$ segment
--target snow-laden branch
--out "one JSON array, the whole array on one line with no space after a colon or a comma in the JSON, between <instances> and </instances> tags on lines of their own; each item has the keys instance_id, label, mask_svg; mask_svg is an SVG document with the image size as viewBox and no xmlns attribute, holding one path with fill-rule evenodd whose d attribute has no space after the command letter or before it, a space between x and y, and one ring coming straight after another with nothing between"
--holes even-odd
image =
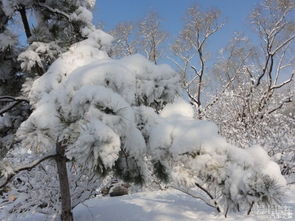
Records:
<instances>
[{"instance_id":1,"label":"snow-laden branch","mask_svg":"<svg viewBox=\"0 0 295 221\"><path fill-rule=\"evenodd\" d=\"M51 7L43 3L38 2L40 3L37 4L41 7L44 7L45 8L51 12L58 14L59 14L65 17L70 21L71 21L71 16L68 14L58 9L54 8Z\"/></svg>"}]
</instances>

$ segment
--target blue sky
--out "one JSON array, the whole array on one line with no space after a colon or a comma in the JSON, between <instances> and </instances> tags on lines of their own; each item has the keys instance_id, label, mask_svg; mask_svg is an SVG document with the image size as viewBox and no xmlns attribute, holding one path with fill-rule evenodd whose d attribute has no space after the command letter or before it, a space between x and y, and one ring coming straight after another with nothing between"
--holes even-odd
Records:
<instances>
[{"instance_id":1,"label":"blue sky","mask_svg":"<svg viewBox=\"0 0 295 221\"><path fill-rule=\"evenodd\" d=\"M216 34L211 40L209 46L214 51L226 46L226 44L231 38L234 32L242 32L251 38L253 35L253 30L249 24L248 18L249 14L254 7L262 1L260 0L97 0L94 12L94 24L103 23L106 32L113 28L120 22L125 21L133 21L135 22L140 20L150 11L154 11L159 14L161 21L162 29L169 33L171 39L175 38L179 31L180 31L183 24L183 20L186 9L196 3L204 9L213 8L217 8L221 10L222 15L226 22L222 30Z\"/></svg>"},{"instance_id":2,"label":"blue sky","mask_svg":"<svg viewBox=\"0 0 295 221\"><path fill-rule=\"evenodd\" d=\"M251 10L261 1L259 0L97 0L94 12L94 23L102 22L104 24L106 31L114 27L118 23L122 21L137 21L141 19L150 11L156 11L160 16L163 29L173 35L177 34L182 27L184 14L187 8L195 3L199 5L203 8L217 8L221 10L222 14L226 20L226 23L221 33L226 36L231 36L234 31L241 31L248 32L250 28L247 18Z\"/></svg>"}]
</instances>

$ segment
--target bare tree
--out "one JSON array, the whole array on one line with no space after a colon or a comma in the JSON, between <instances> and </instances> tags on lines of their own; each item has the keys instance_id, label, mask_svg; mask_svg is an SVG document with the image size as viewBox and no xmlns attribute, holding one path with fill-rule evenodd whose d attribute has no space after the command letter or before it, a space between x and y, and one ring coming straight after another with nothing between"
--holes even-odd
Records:
<instances>
[{"instance_id":1,"label":"bare tree","mask_svg":"<svg viewBox=\"0 0 295 221\"><path fill-rule=\"evenodd\" d=\"M240 146L246 147L255 143L263 145L267 149L269 154L273 155L277 153L288 155L285 159L281 158L279 163L284 167L288 167L287 159L295 159L294 150L294 132L295 122L292 116L292 105L294 101L295 89L294 91L295 64L294 60L295 32L295 24L293 19L295 8L294 1L284 0L266 0L260 5L254 9L250 16L251 22L254 26L259 36L252 45L244 35L236 35L227 48L224 49L223 57L220 62L215 65L215 71L220 77L224 90L213 99L214 102L204 108L206 117L216 122L219 126L221 134L230 141ZM231 83L228 79L234 79ZM225 82L230 82L230 86ZM294 163L289 163L293 167Z\"/></svg>"},{"instance_id":2,"label":"bare tree","mask_svg":"<svg viewBox=\"0 0 295 221\"><path fill-rule=\"evenodd\" d=\"M258 117L263 117L263 113L271 113L281 108L285 103L289 103L292 99L292 95L289 95L276 106L270 109L268 108L270 100L276 91L288 84L293 80L295 72L294 67L294 63L295 59L294 55L290 56L289 52L292 47L294 48L295 30L295 23L290 18L291 12L294 12L295 6L294 1L288 0L265 0L262 5L256 8L251 15L251 22L254 24L262 42L262 60L256 76L255 77L255 72L248 69L247 71L250 76L255 78L246 97L249 97L253 91L263 84L265 85L262 96L261 96L257 110ZM289 76L286 80L279 82L283 72Z\"/></svg>"},{"instance_id":3,"label":"bare tree","mask_svg":"<svg viewBox=\"0 0 295 221\"><path fill-rule=\"evenodd\" d=\"M137 51L138 44L137 40L134 35L134 32L136 27L130 22L124 22L117 24L115 28L114 29L110 31L110 33L115 39L112 50L111 51L111 56L114 57L120 57L135 54Z\"/></svg>"},{"instance_id":4,"label":"bare tree","mask_svg":"<svg viewBox=\"0 0 295 221\"><path fill-rule=\"evenodd\" d=\"M205 54L205 50L206 44L212 35L222 28L223 24L219 20L220 16L220 12L214 9L206 11L201 11L197 5L187 9L185 24L183 29L172 47L174 54L179 58L180 62L174 61L179 68L183 76L186 76L185 88L190 99L193 104L197 106L198 118L201 118L202 110L202 93L204 85L204 77L206 70L207 66L207 62ZM191 69L193 72L192 76L189 77Z\"/></svg>"},{"instance_id":5,"label":"bare tree","mask_svg":"<svg viewBox=\"0 0 295 221\"><path fill-rule=\"evenodd\" d=\"M139 36L142 50L143 50L149 60L157 64L158 59L161 55L160 45L167 37L167 33L163 32L160 28L160 23L158 14L154 12L150 12L139 24Z\"/></svg>"}]
</instances>

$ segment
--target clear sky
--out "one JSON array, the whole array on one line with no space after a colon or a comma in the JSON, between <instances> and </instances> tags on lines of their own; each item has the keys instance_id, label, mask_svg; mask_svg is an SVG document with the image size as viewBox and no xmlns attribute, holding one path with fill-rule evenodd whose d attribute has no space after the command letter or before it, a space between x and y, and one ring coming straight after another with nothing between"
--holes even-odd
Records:
<instances>
[{"instance_id":1,"label":"clear sky","mask_svg":"<svg viewBox=\"0 0 295 221\"><path fill-rule=\"evenodd\" d=\"M245 26L247 17L252 8L261 1L257 0L97 0L94 15L94 23L103 22L107 29L115 26L119 21L136 21L144 17L145 14L149 11L154 11L158 12L162 20L163 27L170 32L174 32L180 29L185 10L190 6L196 3L203 8L219 8L222 12L225 18L227 18L227 26L224 31L231 32L237 29L241 29Z\"/></svg>"},{"instance_id":2,"label":"clear sky","mask_svg":"<svg viewBox=\"0 0 295 221\"><path fill-rule=\"evenodd\" d=\"M234 32L243 32L249 37L253 36L253 29L249 26L248 18L250 11L262 0L97 0L94 12L94 24L103 23L106 32L107 31L115 27L116 24L123 21L133 21L135 22L140 20L150 11L154 11L158 13L160 17L163 30L169 33L170 39L175 37L180 30L183 24L183 19L186 9L196 3L204 9L212 8L216 8L220 9L226 22L222 30L216 34L210 43L210 49L216 49L224 47L231 38Z\"/></svg>"}]
</instances>

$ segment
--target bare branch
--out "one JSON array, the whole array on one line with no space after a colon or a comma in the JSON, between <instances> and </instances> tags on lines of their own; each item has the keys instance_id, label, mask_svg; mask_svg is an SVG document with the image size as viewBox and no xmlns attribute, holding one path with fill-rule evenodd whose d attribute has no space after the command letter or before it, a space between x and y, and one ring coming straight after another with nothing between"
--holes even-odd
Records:
<instances>
[{"instance_id":1,"label":"bare branch","mask_svg":"<svg viewBox=\"0 0 295 221\"><path fill-rule=\"evenodd\" d=\"M250 214L254 205L254 201L252 201L249 208L247 212L247 215L251 215Z\"/></svg>"},{"instance_id":2,"label":"bare branch","mask_svg":"<svg viewBox=\"0 0 295 221\"><path fill-rule=\"evenodd\" d=\"M201 76L199 72L196 68L195 66L191 65L191 69L192 68L196 75L190 82L189 84L191 84L196 78L197 77L201 77Z\"/></svg>"},{"instance_id":3,"label":"bare branch","mask_svg":"<svg viewBox=\"0 0 295 221\"><path fill-rule=\"evenodd\" d=\"M289 83L293 80L295 72L293 72L290 78L287 80L278 85L275 85L271 87L271 90L277 89L282 87Z\"/></svg>"},{"instance_id":4,"label":"bare branch","mask_svg":"<svg viewBox=\"0 0 295 221\"><path fill-rule=\"evenodd\" d=\"M20 103L23 102L29 103L29 101L25 99L21 98L15 98L8 96L0 96L0 101L8 102L12 102L11 103L3 107L0 111L0 116L7 112L13 108Z\"/></svg>"},{"instance_id":5,"label":"bare branch","mask_svg":"<svg viewBox=\"0 0 295 221\"><path fill-rule=\"evenodd\" d=\"M194 98L193 94L192 96L189 90L189 86L187 89L188 90L186 90L188 95L191 100L199 106L198 100L195 98Z\"/></svg>"},{"instance_id":6,"label":"bare branch","mask_svg":"<svg viewBox=\"0 0 295 221\"><path fill-rule=\"evenodd\" d=\"M18 167L14 169L13 168L13 173L10 173L6 178L2 184L1 183L0 188L2 188L8 184L13 177L22 171L26 170L30 170L37 166L44 161L50 159L54 158L58 155L56 154L50 154L45 156L40 159L36 160L29 164L24 166Z\"/></svg>"},{"instance_id":7,"label":"bare branch","mask_svg":"<svg viewBox=\"0 0 295 221\"><path fill-rule=\"evenodd\" d=\"M173 186L171 186L172 188L184 193L194 198L199 199L203 201L209 206L216 209L219 213L220 211L219 207L216 207L216 205L213 205L207 201L207 200L200 196L195 195L191 193L188 191L184 190L184 189Z\"/></svg>"},{"instance_id":8,"label":"bare branch","mask_svg":"<svg viewBox=\"0 0 295 221\"><path fill-rule=\"evenodd\" d=\"M288 44L295 39L295 35L290 36L287 40L286 40L279 45L275 50L271 52L272 55L276 54L278 51Z\"/></svg>"},{"instance_id":9,"label":"bare branch","mask_svg":"<svg viewBox=\"0 0 295 221\"><path fill-rule=\"evenodd\" d=\"M30 102L26 99L22 97L18 97L6 96L0 96L0 103L3 99L3 101L21 101L29 103ZM6 99L8 100L5 100Z\"/></svg>"},{"instance_id":10,"label":"bare branch","mask_svg":"<svg viewBox=\"0 0 295 221\"><path fill-rule=\"evenodd\" d=\"M276 74L274 82L275 85L277 82L281 71L284 67L283 68L282 63L285 57L286 51L284 51L280 57L279 62L277 66Z\"/></svg>"},{"instance_id":11,"label":"bare branch","mask_svg":"<svg viewBox=\"0 0 295 221\"><path fill-rule=\"evenodd\" d=\"M209 196L211 200L215 200L214 197L210 194L211 193L200 185L201 184L196 183L194 184ZM218 212L221 212L220 208L217 203L218 202L214 201L214 203Z\"/></svg>"},{"instance_id":12,"label":"bare branch","mask_svg":"<svg viewBox=\"0 0 295 221\"><path fill-rule=\"evenodd\" d=\"M282 108L285 104L293 102L292 101L292 97L290 97L292 96L288 97L284 100L276 107L269 111L268 114L271 114L276 111Z\"/></svg>"}]
</instances>

